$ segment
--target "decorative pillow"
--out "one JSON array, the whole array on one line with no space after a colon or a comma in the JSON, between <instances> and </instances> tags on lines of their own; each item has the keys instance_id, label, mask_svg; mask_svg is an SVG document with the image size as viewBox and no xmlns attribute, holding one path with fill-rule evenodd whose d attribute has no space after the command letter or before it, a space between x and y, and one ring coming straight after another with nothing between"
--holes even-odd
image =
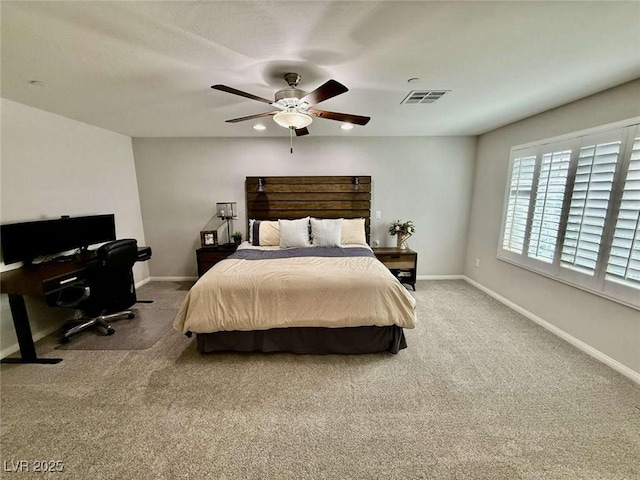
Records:
<instances>
[{"instance_id":1,"label":"decorative pillow","mask_svg":"<svg viewBox=\"0 0 640 480\"><path fill-rule=\"evenodd\" d=\"M356 219L343 219L341 233L341 244L356 244L367 245L365 230L365 218L358 218Z\"/></svg>"},{"instance_id":2,"label":"decorative pillow","mask_svg":"<svg viewBox=\"0 0 640 480\"><path fill-rule=\"evenodd\" d=\"M257 246L278 246L280 243L280 237L278 221L264 221L254 220L251 230L252 230L252 245Z\"/></svg>"},{"instance_id":3,"label":"decorative pillow","mask_svg":"<svg viewBox=\"0 0 640 480\"><path fill-rule=\"evenodd\" d=\"M278 220L280 235L279 247L283 248L306 247L311 247L309 237L309 217L305 217L305 218L293 220Z\"/></svg>"},{"instance_id":4,"label":"decorative pillow","mask_svg":"<svg viewBox=\"0 0 640 480\"><path fill-rule=\"evenodd\" d=\"M312 243L314 247L339 247L341 244L341 236L343 219L321 219L311 218L311 231Z\"/></svg>"},{"instance_id":5,"label":"decorative pillow","mask_svg":"<svg viewBox=\"0 0 640 480\"><path fill-rule=\"evenodd\" d=\"M259 226L261 221L257 220L250 220L250 226L249 241L252 245L257 246L259 246Z\"/></svg>"},{"instance_id":6,"label":"decorative pillow","mask_svg":"<svg viewBox=\"0 0 640 480\"><path fill-rule=\"evenodd\" d=\"M249 243L253 244L253 226L255 221L254 219L250 219L249 222L248 234L248 238L247 239Z\"/></svg>"}]
</instances>

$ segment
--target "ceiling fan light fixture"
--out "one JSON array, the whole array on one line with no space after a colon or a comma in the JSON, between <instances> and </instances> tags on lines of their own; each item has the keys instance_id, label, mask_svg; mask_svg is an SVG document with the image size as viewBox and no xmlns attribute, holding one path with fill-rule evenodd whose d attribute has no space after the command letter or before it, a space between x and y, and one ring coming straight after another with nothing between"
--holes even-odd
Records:
<instances>
[{"instance_id":1,"label":"ceiling fan light fixture","mask_svg":"<svg viewBox=\"0 0 640 480\"><path fill-rule=\"evenodd\" d=\"M276 113L273 118L276 123L281 126L285 128L294 129L299 129L304 128L311 124L313 119L310 115L293 110L289 110Z\"/></svg>"}]
</instances>

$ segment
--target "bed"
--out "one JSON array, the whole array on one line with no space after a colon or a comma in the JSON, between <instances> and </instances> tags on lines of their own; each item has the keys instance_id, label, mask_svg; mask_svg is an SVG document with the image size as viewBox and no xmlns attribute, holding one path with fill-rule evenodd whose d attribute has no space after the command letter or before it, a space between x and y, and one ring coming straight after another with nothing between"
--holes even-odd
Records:
<instances>
[{"instance_id":1,"label":"bed","mask_svg":"<svg viewBox=\"0 0 640 480\"><path fill-rule=\"evenodd\" d=\"M303 354L359 354L385 351L395 353L407 346L403 329L415 327L415 300L383 264L376 259L368 245L370 190L370 177L359 177L355 183L351 177L262 177L248 177L246 182L249 241L240 245L235 254L217 264L202 276L190 290L174 322L174 327L183 334L196 334L198 350L202 353L221 351L289 352ZM304 221L308 221L315 244L287 243L294 223L300 232ZM342 225L342 239L323 244L322 228L338 225ZM268 241L268 228L276 226L280 224L279 240ZM357 241L350 242L348 232L353 232L354 225L363 231ZM268 192L255 192L254 185L268 185Z\"/></svg>"}]
</instances>

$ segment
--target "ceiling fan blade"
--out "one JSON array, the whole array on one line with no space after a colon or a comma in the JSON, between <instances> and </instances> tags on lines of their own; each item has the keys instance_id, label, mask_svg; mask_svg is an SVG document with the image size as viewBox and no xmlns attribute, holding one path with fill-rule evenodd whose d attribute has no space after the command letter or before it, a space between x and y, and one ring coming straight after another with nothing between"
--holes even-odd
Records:
<instances>
[{"instance_id":1,"label":"ceiling fan blade","mask_svg":"<svg viewBox=\"0 0 640 480\"><path fill-rule=\"evenodd\" d=\"M211 86L211 88L236 95L255 100L268 104L272 104L273 102L264 98L253 95L227 86L218 84Z\"/></svg>"},{"instance_id":2,"label":"ceiling fan blade","mask_svg":"<svg viewBox=\"0 0 640 480\"><path fill-rule=\"evenodd\" d=\"M310 114L317 117L349 123L359 125L366 125L370 121L370 117L326 111L322 110L314 109L309 109L308 112Z\"/></svg>"},{"instance_id":3,"label":"ceiling fan blade","mask_svg":"<svg viewBox=\"0 0 640 480\"><path fill-rule=\"evenodd\" d=\"M243 117L226 120L227 123L236 123L244 121L268 116L272 116L279 112L277 111L271 111L273 112L269 112Z\"/></svg>"},{"instance_id":4,"label":"ceiling fan blade","mask_svg":"<svg viewBox=\"0 0 640 480\"><path fill-rule=\"evenodd\" d=\"M319 103L348 91L348 88L336 81L331 79L313 91L308 94L300 100L301 102L305 101L312 105Z\"/></svg>"},{"instance_id":5,"label":"ceiling fan blade","mask_svg":"<svg viewBox=\"0 0 640 480\"><path fill-rule=\"evenodd\" d=\"M295 130L296 136L302 136L307 135L310 133L306 127L302 127L304 128L296 129Z\"/></svg>"}]
</instances>

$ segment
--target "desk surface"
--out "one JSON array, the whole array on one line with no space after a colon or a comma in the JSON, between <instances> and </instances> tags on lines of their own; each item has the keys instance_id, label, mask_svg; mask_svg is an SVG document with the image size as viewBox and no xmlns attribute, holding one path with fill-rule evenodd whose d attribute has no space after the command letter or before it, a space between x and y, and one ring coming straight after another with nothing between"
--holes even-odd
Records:
<instances>
[{"instance_id":1,"label":"desk surface","mask_svg":"<svg viewBox=\"0 0 640 480\"><path fill-rule=\"evenodd\" d=\"M1 293L13 295L42 296L63 285L66 279L74 279L74 277L81 277L88 267L96 261L96 251L91 251L80 254L72 260L63 262L51 261L37 265L25 266L0 273L0 287ZM138 260L142 261L148 259L151 253L150 247L138 247Z\"/></svg>"}]
</instances>

